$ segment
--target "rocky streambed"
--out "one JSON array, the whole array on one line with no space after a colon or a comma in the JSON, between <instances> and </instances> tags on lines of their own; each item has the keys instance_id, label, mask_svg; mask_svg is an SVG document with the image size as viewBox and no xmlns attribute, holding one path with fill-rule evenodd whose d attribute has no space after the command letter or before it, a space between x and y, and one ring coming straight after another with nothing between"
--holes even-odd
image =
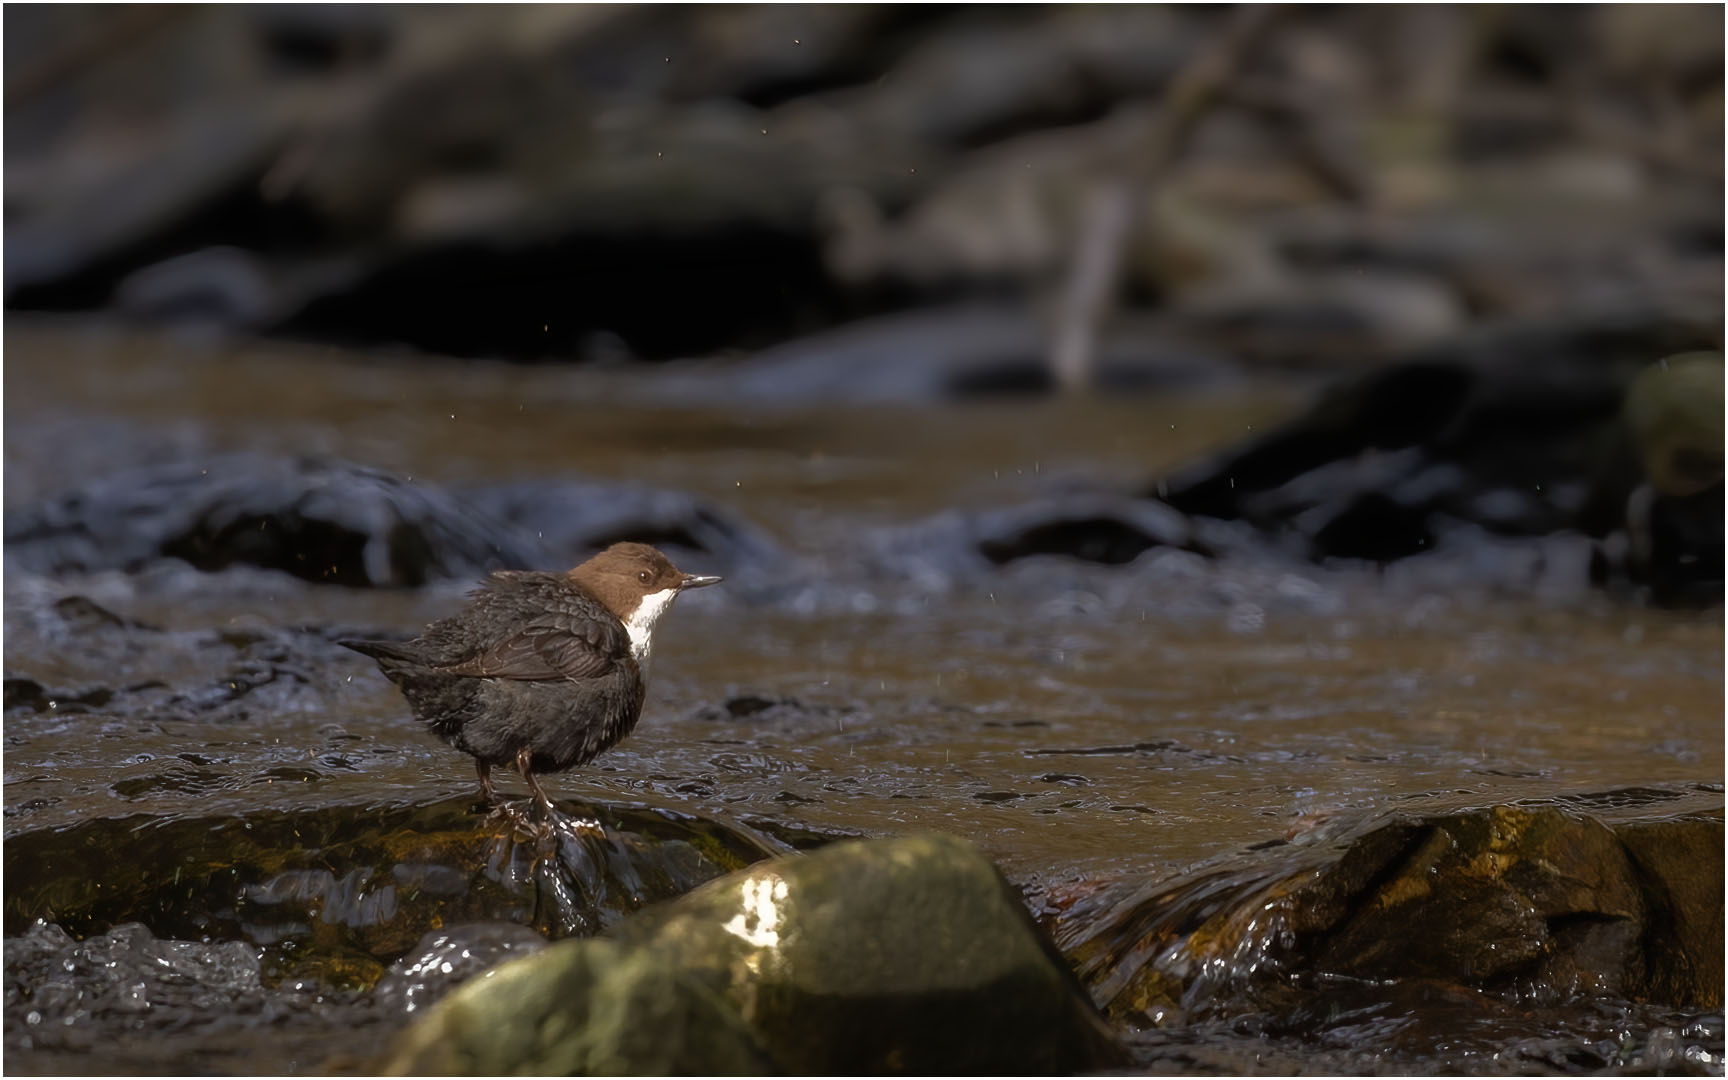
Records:
<instances>
[{"instance_id":1,"label":"rocky streambed","mask_svg":"<svg viewBox=\"0 0 1728 1080\"><path fill-rule=\"evenodd\" d=\"M456 1060L494 1069L1044 1071L1721 1071L1721 611L1666 610L1592 581L1588 534L1489 528L1456 513L1470 470L1415 509L1435 543L1401 558L1316 557L1331 501L1301 497L1302 477L1203 509L1146 497L1162 475L1195 499L1218 494L1185 464L1287 454L1301 394L803 408L666 402L705 372L610 373L370 362L343 355L19 327L8 338L5 803L6 1052L13 1072L365 1072ZM337 637L405 632L453 609L471 578L494 565L566 565L592 546L630 535L665 545L681 565L729 579L684 601L664 629L644 723L616 752L551 782L568 823L549 843L514 836L475 808L469 764L418 729L387 684ZM488 1021L487 983L573 1003L545 1044ZM1467 456L1441 437L1416 442L1386 470L1399 485ZM811 1029L850 1058L822 1058L796 1035Z\"/></svg>"}]
</instances>

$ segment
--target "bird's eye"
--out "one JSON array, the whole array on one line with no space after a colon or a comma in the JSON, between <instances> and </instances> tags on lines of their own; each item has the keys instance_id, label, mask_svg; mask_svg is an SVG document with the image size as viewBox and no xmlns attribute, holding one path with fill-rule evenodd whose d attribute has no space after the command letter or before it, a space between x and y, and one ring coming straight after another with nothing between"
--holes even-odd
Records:
<instances>
[{"instance_id":1,"label":"bird's eye","mask_svg":"<svg viewBox=\"0 0 1728 1080\"><path fill-rule=\"evenodd\" d=\"M652 581L653 575L651 571L645 569L639 572L637 576L639 581L644 584L648 584Z\"/></svg>"}]
</instances>

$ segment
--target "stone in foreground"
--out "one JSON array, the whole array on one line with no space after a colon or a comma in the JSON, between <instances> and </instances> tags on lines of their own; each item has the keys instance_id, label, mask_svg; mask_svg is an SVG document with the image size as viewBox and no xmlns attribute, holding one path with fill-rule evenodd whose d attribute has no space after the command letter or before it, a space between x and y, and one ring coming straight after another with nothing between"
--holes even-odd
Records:
<instances>
[{"instance_id":1,"label":"stone in foreground","mask_svg":"<svg viewBox=\"0 0 1728 1080\"><path fill-rule=\"evenodd\" d=\"M633 1073L764 1071L800 1073L1067 1073L1105 1068L1120 1061L1111 1036L1061 958L1036 928L1018 896L977 849L959 838L932 835L836 844L809 855L772 860L734 873L620 924L602 939L564 943L499 968L455 992L405 1035L387 1069L398 1074L431 1070L495 1073L554 1071Z\"/></svg>"},{"instance_id":2,"label":"stone in foreground","mask_svg":"<svg viewBox=\"0 0 1728 1080\"><path fill-rule=\"evenodd\" d=\"M656 954L601 940L570 941L519 961L505 964L465 985L404 1035L386 1072L391 1075L735 1075L769 1073L773 1068L738 1015L717 995Z\"/></svg>"}]
</instances>

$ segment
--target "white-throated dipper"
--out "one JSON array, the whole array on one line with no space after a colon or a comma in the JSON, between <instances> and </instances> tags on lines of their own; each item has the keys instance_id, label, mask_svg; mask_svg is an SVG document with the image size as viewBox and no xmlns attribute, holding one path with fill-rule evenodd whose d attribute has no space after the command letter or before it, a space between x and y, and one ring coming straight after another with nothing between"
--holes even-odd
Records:
<instances>
[{"instance_id":1,"label":"white-throated dipper","mask_svg":"<svg viewBox=\"0 0 1728 1080\"><path fill-rule=\"evenodd\" d=\"M657 549L640 543L617 543L568 572L501 571L493 573L459 614L430 623L419 637L405 643L353 640L340 643L375 659L386 677L400 688L416 716L453 747L475 757L483 796L494 801L489 769L495 765L514 765L528 784L538 805L550 816L553 806L535 776L587 763L628 735L640 717L654 626L683 590L718 583L720 577L685 574Z\"/></svg>"}]
</instances>

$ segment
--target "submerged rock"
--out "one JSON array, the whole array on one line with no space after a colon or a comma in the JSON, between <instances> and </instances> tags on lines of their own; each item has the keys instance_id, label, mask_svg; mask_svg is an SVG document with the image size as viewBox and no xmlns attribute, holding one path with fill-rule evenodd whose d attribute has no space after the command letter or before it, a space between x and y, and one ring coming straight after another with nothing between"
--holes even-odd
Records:
<instances>
[{"instance_id":1,"label":"submerged rock","mask_svg":"<svg viewBox=\"0 0 1728 1080\"><path fill-rule=\"evenodd\" d=\"M113 1016L150 1017L153 1008L175 1006L212 1011L225 1007L238 998L262 993L259 960L254 950L238 940L209 945L193 941L160 940L139 923L127 923L79 942L58 925L38 921L22 934L6 940L7 1012L29 1006L20 1018L28 1025L50 1031L74 1026L80 1020Z\"/></svg>"},{"instance_id":2,"label":"submerged rock","mask_svg":"<svg viewBox=\"0 0 1728 1080\"><path fill-rule=\"evenodd\" d=\"M1288 1029L1311 1030L1301 1017L1335 1013L1343 1005L1315 1006L1362 980L1379 987L1381 997L1441 990L1461 997L1458 1007L1487 1017L1510 1000L1559 1000L1586 995L1686 1009L1719 1009L1722 1002L1722 820L1718 795L1715 808L1660 821L1607 822L1571 807L1511 806L1394 821L1360 835L1337 853L1300 851L1278 869L1257 874L1213 872L1116 905L1096 921L1070 916L1062 932L1082 978L1111 1016L1138 1025L1162 1026L1180 1019L1263 1011Z\"/></svg>"},{"instance_id":3,"label":"submerged rock","mask_svg":"<svg viewBox=\"0 0 1728 1080\"><path fill-rule=\"evenodd\" d=\"M1102 1068L1119 1061L1113 1042L1063 963L989 861L967 842L943 835L833 844L813 854L756 865L626 921L596 941L570 942L501 968L452 995L404 1037L390 1070L408 1074L448 1061L460 1069L491 1073L604 1066L615 1072L774 1070L798 1073L1056 1073Z\"/></svg>"},{"instance_id":4,"label":"submerged rock","mask_svg":"<svg viewBox=\"0 0 1728 1080\"><path fill-rule=\"evenodd\" d=\"M373 990L373 1002L386 1011L405 1015L423 1011L464 981L513 957L519 957L546 947L547 939L529 927L507 922L482 922L445 926L430 931L385 973Z\"/></svg>"},{"instance_id":5,"label":"submerged rock","mask_svg":"<svg viewBox=\"0 0 1728 1080\"><path fill-rule=\"evenodd\" d=\"M358 1008L357 994L303 981L273 981L263 972L257 949L241 941L210 942L159 937L140 924L129 923L77 940L53 923L39 923L5 942L5 1048L8 1072L43 1075L228 1075L267 1071L326 1073L361 1060L381 1039L377 1014Z\"/></svg>"},{"instance_id":6,"label":"submerged rock","mask_svg":"<svg viewBox=\"0 0 1728 1080\"><path fill-rule=\"evenodd\" d=\"M50 918L75 934L99 933L121 923L140 921L160 936L248 941L271 950L273 962L287 970L311 970L339 983L370 985L384 973L382 965L405 953L433 929L470 920L520 923L550 937L593 933L648 903L682 894L704 881L785 849L771 841L718 823L642 811L603 811L609 826L565 818L551 843L522 840L505 825L491 825L464 799L416 806L342 805L296 812L259 812L240 817L158 817L139 815L15 833L5 843L7 933L19 933L36 918Z\"/></svg>"},{"instance_id":7,"label":"submerged rock","mask_svg":"<svg viewBox=\"0 0 1728 1080\"><path fill-rule=\"evenodd\" d=\"M5 689L7 752L38 767L58 758L63 768L36 774L61 796L68 793L66 769L78 775L83 790L130 801L153 791L201 795L216 787L240 788L274 779L320 780L332 775L309 758L288 768L279 759L244 761L212 747L211 730L261 723L266 731L278 732L283 721L340 708L342 673L353 669L348 652L318 633L286 628L233 626L194 630L165 629L118 615L79 594L64 594L49 582L8 577L3 625L7 643ZM120 760L102 755L105 740L152 734L181 724L196 729L183 752L144 752ZM7 804L8 817L28 817L42 806L34 800L15 799ZM76 765L62 752L71 734L82 758ZM216 761L239 767L217 772L208 770ZM107 768L81 768L93 759L103 761ZM333 756L327 760L341 770L347 763Z\"/></svg>"},{"instance_id":8,"label":"submerged rock","mask_svg":"<svg viewBox=\"0 0 1728 1080\"><path fill-rule=\"evenodd\" d=\"M358 995L302 981L273 982L264 974L256 948L240 941L210 942L159 937L134 922L77 940L53 923L39 922L5 941L4 1043L8 1073L42 1075L228 1075L275 1071L288 1073L350 1071L380 1042L379 1014L358 1007Z\"/></svg>"}]
</instances>

